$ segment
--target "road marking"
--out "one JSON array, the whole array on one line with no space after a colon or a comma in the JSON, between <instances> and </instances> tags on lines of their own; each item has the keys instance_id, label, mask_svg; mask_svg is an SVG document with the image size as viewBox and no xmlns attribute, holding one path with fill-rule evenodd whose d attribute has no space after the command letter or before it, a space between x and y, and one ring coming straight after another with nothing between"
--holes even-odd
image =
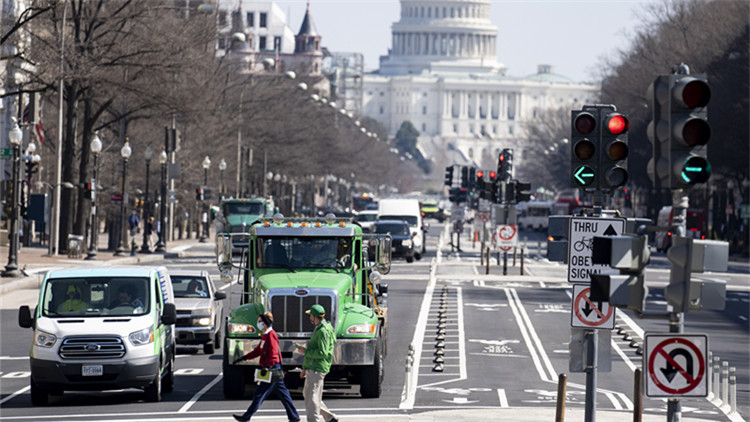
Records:
<instances>
[{"instance_id":1,"label":"road marking","mask_svg":"<svg viewBox=\"0 0 750 422\"><path fill-rule=\"evenodd\" d=\"M204 394L220 381L223 377L223 372L218 375L198 392L184 405L179 409L177 413L184 413L188 411L200 398Z\"/></svg>"},{"instance_id":2,"label":"road marking","mask_svg":"<svg viewBox=\"0 0 750 422\"><path fill-rule=\"evenodd\" d=\"M530 334L529 334L519 311L518 306L510 293L516 289L504 289L511 309L514 315L524 340L530 353L533 362L542 381L552 381L547 376L537 353L532 342Z\"/></svg>"},{"instance_id":3,"label":"road marking","mask_svg":"<svg viewBox=\"0 0 750 422\"><path fill-rule=\"evenodd\" d=\"M28 371L19 371L17 372L10 372L4 375L2 375L2 378L25 378L30 376L30 372Z\"/></svg>"},{"instance_id":4,"label":"road marking","mask_svg":"<svg viewBox=\"0 0 750 422\"><path fill-rule=\"evenodd\" d=\"M18 357L4 356L0 356L0 361L5 360L27 360L30 358L27 356Z\"/></svg>"},{"instance_id":5,"label":"road marking","mask_svg":"<svg viewBox=\"0 0 750 422\"><path fill-rule=\"evenodd\" d=\"M14 398L24 393L29 390L30 390L30 385L29 385L13 393L0 401L0 405L1 405Z\"/></svg>"},{"instance_id":6,"label":"road marking","mask_svg":"<svg viewBox=\"0 0 750 422\"><path fill-rule=\"evenodd\" d=\"M744 316L741 316L740 314L739 318L744 321L748 321L748 318Z\"/></svg>"},{"instance_id":7,"label":"road marking","mask_svg":"<svg viewBox=\"0 0 750 422\"><path fill-rule=\"evenodd\" d=\"M505 393L505 389L497 389L498 396L501 408L505 408L509 407L508 401Z\"/></svg>"}]
</instances>

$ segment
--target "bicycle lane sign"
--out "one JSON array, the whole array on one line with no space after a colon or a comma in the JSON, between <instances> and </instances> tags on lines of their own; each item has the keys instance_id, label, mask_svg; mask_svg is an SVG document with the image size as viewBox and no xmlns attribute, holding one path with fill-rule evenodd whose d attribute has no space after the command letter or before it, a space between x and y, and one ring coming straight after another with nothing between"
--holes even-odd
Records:
<instances>
[{"instance_id":1,"label":"bicycle lane sign","mask_svg":"<svg viewBox=\"0 0 750 422\"><path fill-rule=\"evenodd\" d=\"M592 273L606 275L619 274L619 271L607 265L592 264L592 254L593 238L597 236L619 236L624 232L625 224L625 218L572 217L570 221L568 245L568 282L590 282Z\"/></svg>"}]
</instances>

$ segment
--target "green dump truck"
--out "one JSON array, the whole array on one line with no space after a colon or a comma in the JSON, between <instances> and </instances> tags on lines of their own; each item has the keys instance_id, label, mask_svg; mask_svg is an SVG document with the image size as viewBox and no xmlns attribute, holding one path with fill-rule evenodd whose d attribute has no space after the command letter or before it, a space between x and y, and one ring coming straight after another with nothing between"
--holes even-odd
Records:
<instances>
[{"instance_id":1,"label":"green dump truck","mask_svg":"<svg viewBox=\"0 0 750 422\"><path fill-rule=\"evenodd\" d=\"M381 275L390 271L390 236L363 234L360 226L347 219L336 219L331 213L324 219L288 219L277 213L272 219L262 219L250 228L246 247L238 263L233 263L231 250L236 234L220 234L217 238L217 262L225 282L233 281L232 268L239 269L238 283L231 285L241 287L241 291L230 291L230 312L226 320L223 362L223 389L225 398L240 398L248 387L254 386L253 375L259 359L234 363L239 358L249 352L259 343L261 334L256 325L257 316L267 310L274 314L274 328L279 337L287 385L290 389L301 388L303 381L299 376L304 357L296 348L307 344L314 328L305 311L315 304L323 305L337 335L332 368L325 380L327 384L359 384L362 397L380 397L384 369L384 358L387 352L387 308L383 305L388 286L380 283ZM231 303L239 297L239 306Z\"/></svg>"},{"instance_id":2,"label":"green dump truck","mask_svg":"<svg viewBox=\"0 0 750 422\"><path fill-rule=\"evenodd\" d=\"M252 225L262 218L270 218L274 212L274 204L272 199L268 199L255 197L249 198L232 198L224 199L221 203L219 212L216 215L217 233L233 233L232 239L235 251L247 247L248 235L240 235L248 233Z\"/></svg>"}]
</instances>

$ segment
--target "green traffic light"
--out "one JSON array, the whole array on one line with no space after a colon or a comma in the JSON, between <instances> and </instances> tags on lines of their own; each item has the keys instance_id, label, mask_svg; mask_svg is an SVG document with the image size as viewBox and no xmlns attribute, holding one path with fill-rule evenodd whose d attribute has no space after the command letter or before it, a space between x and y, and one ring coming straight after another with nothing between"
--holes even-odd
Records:
<instances>
[{"instance_id":1,"label":"green traffic light","mask_svg":"<svg viewBox=\"0 0 750 422\"><path fill-rule=\"evenodd\" d=\"M696 156L691 156L684 161L680 175L685 183L690 184L704 183L708 181L712 172L710 164L704 157Z\"/></svg>"},{"instance_id":2,"label":"green traffic light","mask_svg":"<svg viewBox=\"0 0 750 422\"><path fill-rule=\"evenodd\" d=\"M592 168L586 165L582 165L577 168L574 173L574 180L581 186L588 186L593 182L595 174Z\"/></svg>"}]
</instances>

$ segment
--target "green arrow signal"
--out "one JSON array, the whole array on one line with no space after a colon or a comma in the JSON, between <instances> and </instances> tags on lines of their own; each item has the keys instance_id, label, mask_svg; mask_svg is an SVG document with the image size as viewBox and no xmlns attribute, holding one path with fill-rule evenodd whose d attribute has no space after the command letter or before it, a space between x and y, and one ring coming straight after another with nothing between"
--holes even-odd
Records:
<instances>
[{"instance_id":1,"label":"green arrow signal","mask_svg":"<svg viewBox=\"0 0 750 422\"><path fill-rule=\"evenodd\" d=\"M593 182L594 174L593 170L588 166L579 166L574 173L574 177L579 184L583 186L587 186Z\"/></svg>"}]
</instances>

